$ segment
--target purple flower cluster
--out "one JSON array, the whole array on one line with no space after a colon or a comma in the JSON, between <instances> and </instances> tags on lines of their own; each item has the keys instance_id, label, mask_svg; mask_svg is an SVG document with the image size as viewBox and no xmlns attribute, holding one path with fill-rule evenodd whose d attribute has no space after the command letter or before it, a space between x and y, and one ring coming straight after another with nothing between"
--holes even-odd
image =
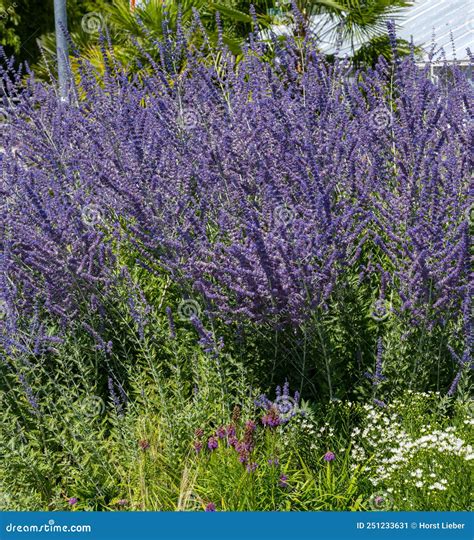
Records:
<instances>
[{"instance_id":1,"label":"purple flower cluster","mask_svg":"<svg viewBox=\"0 0 474 540\"><path fill-rule=\"evenodd\" d=\"M293 398L290 396L289 383L285 382L283 389L278 385L276 389L276 398L273 402L263 394L255 401L255 405L265 410L265 414L262 416L261 421L263 425L268 427L273 428L286 423L294 416L298 413L303 413L299 408L300 395L298 391L295 392Z\"/></svg>"},{"instance_id":2,"label":"purple flower cluster","mask_svg":"<svg viewBox=\"0 0 474 540\"><path fill-rule=\"evenodd\" d=\"M241 431L240 438L236 436L237 432L236 424L232 423L226 426L220 426L216 429L215 434L207 439L207 447L210 452L217 450L219 446L219 441L227 440L227 447L232 447L237 454L237 458L241 463L246 465L249 472L253 472L258 467L256 463L249 462L255 445L254 436L257 426L253 420L248 420ZM201 429L197 429L195 432L196 439L192 443L195 453L200 453L204 445L203 446L202 438L205 432ZM233 420L238 420L239 413L234 408Z\"/></svg>"},{"instance_id":3,"label":"purple flower cluster","mask_svg":"<svg viewBox=\"0 0 474 540\"><path fill-rule=\"evenodd\" d=\"M193 442L193 447L196 453L200 453L201 449L202 451L203 446L202 442L198 440L197 440Z\"/></svg>"},{"instance_id":4,"label":"purple flower cluster","mask_svg":"<svg viewBox=\"0 0 474 540\"><path fill-rule=\"evenodd\" d=\"M119 417L123 417L125 408L128 400L125 391L120 383L115 383L113 379L109 375L108 380L108 385L109 393L114 405L116 411ZM117 387L119 393L115 392Z\"/></svg>"},{"instance_id":5,"label":"purple flower cluster","mask_svg":"<svg viewBox=\"0 0 474 540\"><path fill-rule=\"evenodd\" d=\"M246 468L247 472L251 473L255 472L258 467L258 464L255 462L251 463L249 463Z\"/></svg>"},{"instance_id":6,"label":"purple flower cluster","mask_svg":"<svg viewBox=\"0 0 474 540\"><path fill-rule=\"evenodd\" d=\"M282 422L281 418L279 417L277 409L273 407L262 417L261 421L263 425L272 428L279 426Z\"/></svg>"},{"instance_id":7,"label":"purple flower cluster","mask_svg":"<svg viewBox=\"0 0 474 540\"><path fill-rule=\"evenodd\" d=\"M213 503L211 502L207 504L205 508L205 512L215 512L216 510L216 505Z\"/></svg>"},{"instance_id":8,"label":"purple flower cluster","mask_svg":"<svg viewBox=\"0 0 474 540\"><path fill-rule=\"evenodd\" d=\"M335 455L332 451L327 451L323 457L324 461L329 462L333 461L335 459Z\"/></svg>"},{"instance_id":9,"label":"purple flower cluster","mask_svg":"<svg viewBox=\"0 0 474 540\"><path fill-rule=\"evenodd\" d=\"M148 450L150 447L150 443L145 439L143 439L139 441L139 447L144 451Z\"/></svg>"},{"instance_id":10,"label":"purple flower cluster","mask_svg":"<svg viewBox=\"0 0 474 540\"><path fill-rule=\"evenodd\" d=\"M208 449L212 451L217 449L218 447L218 439L217 439L214 437L209 437L207 444L208 448Z\"/></svg>"},{"instance_id":11,"label":"purple flower cluster","mask_svg":"<svg viewBox=\"0 0 474 540\"><path fill-rule=\"evenodd\" d=\"M308 39L302 55L291 40L279 49L276 62L268 62L261 44L253 40L236 70L235 58L223 47L219 69L203 63L201 55L189 53L180 73L170 70L171 56L186 51L185 34L179 31L179 47L169 44L174 37L168 32L162 47L162 64L140 78L131 76L117 64L100 79L91 66L79 59L78 97L68 104L58 101L54 89L31 78L23 90L8 64L0 72L6 88L19 101L0 134L2 153L0 183L0 298L7 308L0 322L0 347L12 351L18 317L30 317L36 304L65 323L73 321L85 301L96 310L97 298L117 281L114 245L131 245L139 265L152 274L159 268L201 298L207 314L227 322L250 321L281 327L302 325L318 308L327 306L335 290L356 271L362 279L377 279L380 284L375 298L374 318L379 321L392 312L418 326L423 320L432 325L461 320L470 310L469 247L470 113L471 91L467 78L454 66L452 70L453 85L447 88L430 80L430 66L421 69L410 55L391 65L381 59L375 68L355 74L345 61L330 63L317 52L317 44ZM146 324L146 309L138 291L130 291L129 310L142 337ZM196 317L194 323L203 346L214 351L219 348ZM91 332L99 347L110 353L110 344ZM168 309L170 333L175 336L174 322Z\"/></svg>"},{"instance_id":12,"label":"purple flower cluster","mask_svg":"<svg viewBox=\"0 0 474 540\"><path fill-rule=\"evenodd\" d=\"M365 374L367 378L371 379L374 386L378 386L378 385L387 378L382 374L383 364L383 345L382 338L380 337L377 344L377 350L375 370L375 374L367 373Z\"/></svg>"}]
</instances>

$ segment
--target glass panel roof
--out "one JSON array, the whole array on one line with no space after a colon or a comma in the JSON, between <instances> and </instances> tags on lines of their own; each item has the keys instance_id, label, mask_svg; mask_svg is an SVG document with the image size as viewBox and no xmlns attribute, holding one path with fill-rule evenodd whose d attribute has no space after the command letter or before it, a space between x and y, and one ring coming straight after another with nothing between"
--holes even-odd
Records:
<instances>
[{"instance_id":1,"label":"glass panel roof","mask_svg":"<svg viewBox=\"0 0 474 540\"><path fill-rule=\"evenodd\" d=\"M433 33L437 47L443 47L447 59L462 59L467 58L466 48L474 48L474 1L464 0L416 0L413 6L404 11L404 16L399 22L398 36L409 41L412 35L415 44L423 45L425 50L429 50L433 41ZM451 34L454 45L454 52L451 40Z\"/></svg>"},{"instance_id":2,"label":"glass panel roof","mask_svg":"<svg viewBox=\"0 0 474 540\"><path fill-rule=\"evenodd\" d=\"M474 0L414 0L413 5L400 11L400 15L396 15L397 35L409 42L412 36L415 44L423 47L426 59L432 47L434 37L436 45L435 52L443 48L447 60L456 59L461 60L469 58L465 49L470 48L474 53ZM314 18L313 28L320 41L323 52L334 53L334 33L326 31L335 26L328 16L320 15ZM350 51L350 44L343 42L339 49L339 55L343 56ZM273 27L276 33L288 33L288 28L282 25ZM359 46L355 44L355 50Z\"/></svg>"}]
</instances>

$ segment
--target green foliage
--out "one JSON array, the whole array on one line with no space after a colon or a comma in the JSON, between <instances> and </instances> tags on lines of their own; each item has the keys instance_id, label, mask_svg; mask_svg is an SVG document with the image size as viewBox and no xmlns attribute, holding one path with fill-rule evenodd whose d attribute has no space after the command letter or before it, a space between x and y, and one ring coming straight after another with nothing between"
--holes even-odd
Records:
<instances>
[{"instance_id":1,"label":"green foliage","mask_svg":"<svg viewBox=\"0 0 474 540\"><path fill-rule=\"evenodd\" d=\"M48 43L51 50L51 55L50 59L52 64L55 55L54 46L55 41L54 30L55 26L54 19L54 0L43 0L39 2L35 0L0 0L0 45L4 45L7 55L15 55L17 62L27 62L31 65L36 65L40 59L41 53L37 42ZM89 12L101 12L109 2L105 0L67 0L67 13L70 28L75 29L80 26L82 17Z\"/></svg>"},{"instance_id":2,"label":"green foliage","mask_svg":"<svg viewBox=\"0 0 474 540\"><path fill-rule=\"evenodd\" d=\"M467 442L472 441L472 400L453 408L453 403L435 393L416 393L408 391L401 399L395 400L385 409L378 409L371 406L364 406L364 418L360 429L352 433L354 441L354 457L356 462L366 462L365 455L373 455L368 472L375 494L384 498L382 509L409 510L433 510L443 508L460 511L472 509L471 495L473 487L473 447Z\"/></svg>"},{"instance_id":3,"label":"green foliage","mask_svg":"<svg viewBox=\"0 0 474 540\"><path fill-rule=\"evenodd\" d=\"M259 416L245 382L229 370L225 380L228 392L221 392L222 379L219 367L198 350L194 350L196 392L185 393L179 369L165 380L158 377L152 362L148 369L134 367L127 393L128 401L118 410L108 391L93 383L94 362L87 358L87 347L77 338L57 349L55 373L46 377L46 366L37 367L43 391L38 397L39 409L37 415L22 393L22 386L10 381L10 391L2 396L0 483L2 509L67 510L70 496L79 499L75 509L90 510L202 510L211 502L220 510L348 510L381 509L467 510L471 484L466 476L473 451L466 443L472 436L471 403L454 405L434 394L408 394L385 410L338 400L312 410L306 402L288 423L276 428L263 428L259 423ZM247 419L256 420L255 447L251 462L258 464L254 472L239 461L235 450L220 439L218 449L212 452L206 448L206 440L218 426L233 422L232 409L237 402L241 406L236 435L241 436ZM191 446L196 428L204 429L204 448L196 455ZM325 462L323 457L328 450L336 454L335 461Z\"/></svg>"},{"instance_id":4,"label":"green foliage","mask_svg":"<svg viewBox=\"0 0 474 540\"><path fill-rule=\"evenodd\" d=\"M290 421L272 429L261 424L262 410L255 406L255 397L283 379L283 371L270 373L266 359L287 355L292 341L265 343L262 332L242 343L232 339L235 328L214 327L229 345L217 355L204 352L189 321L178 316L182 291L165 276L147 277L139 267L133 267L108 301L106 317L84 312L80 318L92 327L102 322L102 335L114 340L113 350L101 350L94 338L80 326L65 335L65 340L39 356L22 352L10 355L1 365L0 432L0 509L57 510L202 510L212 502L218 510L351 510L389 509L467 510L472 486L465 474L472 462L472 401L442 398L437 393L399 392L386 409L369 404L373 396L370 379L359 380L356 393L347 393L343 377L351 377L350 351L358 348L367 366L374 361L374 339L380 331L379 323L361 314L372 299L363 286L345 289L328 314L322 316L314 350L322 354L323 342L332 368L346 375L333 379L334 395L332 401L321 399L301 402ZM207 449L207 441L219 426L235 425L237 438L242 439L248 419L255 422L254 448L247 463L240 463L237 451L221 438L215 452ZM386 341L391 384L387 394L396 394L396 366L402 364L395 331ZM133 261L133 251L125 249L117 254L120 265ZM132 304L129 297L140 284L147 301L137 294ZM193 446L198 428L202 449L196 453ZM165 312L166 306L172 306L174 330ZM335 460L326 463L323 458L327 451L335 452ZM349 332L350 325L358 325L360 332ZM148 320L141 329L138 314ZM72 507L68 501L72 496L79 500ZM311 385L302 385L310 397ZM58 331L51 322L49 333ZM386 331L392 323L385 319Z\"/></svg>"},{"instance_id":5,"label":"green foliage","mask_svg":"<svg viewBox=\"0 0 474 540\"><path fill-rule=\"evenodd\" d=\"M158 61L157 48L149 46L152 40L163 40L163 22L166 17L170 29L175 30L179 17L184 30L194 26L194 10L198 10L203 25L208 33L208 38L213 44L219 40L215 14L220 14L223 41L232 52L238 56L254 25L250 10L253 5L260 30L265 31L277 24L289 25L297 34L304 35L307 31L298 25L290 11L292 3L279 0L261 0L254 2L243 0L233 0L221 2L208 2L204 0L184 0L180 2L163 2L159 0L150 0L131 12L128 0L90 0L82 3L75 0L68 3L68 26L73 41L81 56L88 59L95 67L103 69L103 58L98 37L106 28L115 58L135 72L150 68L147 56L137 57L136 41L143 47L143 52ZM403 10L412 4L405 0L374 0L370 2L321 0L300 0L297 4L306 25L315 35L336 46L342 41L351 44L351 54L356 64L373 64L380 55L389 58L391 54L386 28L387 21L402 16ZM55 47L54 20L51 0L46 9L39 14L40 25L33 31L30 26L31 18L25 16L21 10L9 26L5 34L17 52L21 48L20 59L26 59L34 65L37 75L46 78L55 75ZM199 47L203 44L202 32L195 31L192 44ZM409 44L399 40L399 55L409 54ZM36 40L42 49L41 60ZM76 61L70 58L74 67Z\"/></svg>"},{"instance_id":6,"label":"green foliage","mask_svg":"<svg viewBox=\"0 0 474 540\"><path fill-rule=\"evenodd\" d=\"M0 44L13 52L18 53L21 44L21 40L17 33L17 28L20 22L20 18L17 11L17 3L6 0L0 0Z\"/></svg>"}]
</instances>

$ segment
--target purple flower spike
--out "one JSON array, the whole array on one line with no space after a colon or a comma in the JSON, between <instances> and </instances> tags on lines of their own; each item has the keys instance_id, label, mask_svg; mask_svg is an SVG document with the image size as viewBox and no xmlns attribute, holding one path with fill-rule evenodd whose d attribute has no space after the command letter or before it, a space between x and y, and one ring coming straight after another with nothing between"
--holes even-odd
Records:
<instances>
[{"instance_id":1,"label":"purple flower spike","mask_svg":"<svg viewBox=\"0 0 474 540\"><path fill-rule=\"evenodd\" d=\"M383 401L377 399L373 399L374 404L375 404L380 407L383 408L387 407L386 403Z\"/></svg>"},{"instance_id":2,"label":"purple flower spike","mask_svg":"<svg viewBox=\"0 0 474 540\"><path fill-rule=\"evenodd\" d=\"M239 441L238 440L235 436L229 436L228 439L228 446L234 447L235 448Z\"/></svg>"},{"instance_id":3,"label":"purple flower spike","mask_svg":"<svg viewBox=\"0 0 474 540\"><path fill-rule=\"evenodd\" d=\"M226 434L226 429L223 425L216 430L216 435L218 439L222 439L225 438Z\"/></svg>"},{"instance_id":4,"label":"purple flower spike","mask_svg":"<svg viewBox=\"0 0 474 540\"><path fill-rule=\"evenodd\" d=\"M256 427L256 425L254 421L250 420L248 420L245 425L245 429L250 432L251 432L255 431Z\"/></svg>"},{"instance_id":5,"label":"purple flower spike","mask_svg":"<svg viewBox=\"0 0 474 540\"><path fill-rule=\"evenodd\" d=\"M275 428L281 424L281 420L276 409L272 408L268 413L263 416L261 420L263 425L271 428Z\"/></svg>"},{"instance_id":6,"label":"purple flower spike","mask_svg":"<svg viewBox=\"0 0 474 540\"><path fill-rule=\"evenodd\" d=\"M139 445L142 450L145 451L149 449L150 448L150 444L147 440L143 439L139 441Z\"/></svg>"},{"instance_id":7,"label":"purple flower spike","mask_svg":"<svg viewBox=\"0 0 474 540\"><path fill-rule=\"evenodd\" d=\"M77 504L78 500L76 497L72 497L68 499L68 504L71 506L73 506Z\"/></svg>"},{"instance_id":8,"label":"purple flower spike","mask_svg":"<svg viewBox=\"0 0 474 540\"><path fill-rule=\"evenodd\" d=\"M247 462L248 458L248 453L246 452L240 452L238 458L240 462L241 463L243 464Z\"/></svg>"},{"instance_id":9,"label":"purple flower spike","mask_svg":"<svg viewBox=\"0 0 474 540\"><path fill-rule=\"evenodd\" d=\"M208 440L207 447L208 445L209 450L213 451L214 450L218 448L218 440L214 437L210 437Z\"/></svg>"},{"instance_id":10,"label":"purple flower spike","mask_svg":"<svg viewBox=\"0 0 474 540\"><path fill-rule=\"evenodd\" d=\"M287 488L288 486L288 481L287 483L288 478L287 475L283 474L279 476L279 487L283 488Z\"/></svg>"},{"instance_id":11,"label":"purple flower spike","mask_svg":"<svg viewBox=\"0 0 474 540\"><path fill-rule=\"evenodd\" d=\"M248 464L246 468L247 472L254 473L258 466L258 464L254 462L255 463L252 463Z\"/></svg>"},{"instance_id":12,"label":"purple flower spike","mask_svg":"<svg viewBox=\"0 0 474 540\"><path fill-rule=\"evenodd\" d=\"M216 510L216 505L213 503L211 502L206 505L205 512L215 512Z\"/></svg>"}]
</instances>

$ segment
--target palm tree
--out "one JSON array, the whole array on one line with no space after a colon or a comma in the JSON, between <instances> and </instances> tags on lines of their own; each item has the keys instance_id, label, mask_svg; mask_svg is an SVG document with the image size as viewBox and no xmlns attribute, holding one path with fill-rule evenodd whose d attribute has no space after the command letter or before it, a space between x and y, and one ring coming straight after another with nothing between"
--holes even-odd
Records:
<instances>
[{"instance_id":1,"label":"palm tree","mask_svg":"<svg viewBox=\"0 0 474 540\"><path fill-rule=\"evenodd\" d=\"M356 63L373 63L379 55L390 56L391 50L386 29L387 20L399 18L405 8L411 5L410 0L295 0L300 15L291 17L291 0L220 0L216 1L198 0L148 0L131 12L129 0L94 0L101 4L93 25L84 24L84 18L71 25L71 35L81 54L87 58L98 68L103 68L102 50L98 39L101 28L107 26L115 57L135 71L142 69L140 65L148 65L144 58L137 57L137 49L134 45L137 41L149 55L157 59L157 51L150 41L163 39L165 18L171 30L176 29L179 17L184 28L192 26L195 20L194 11L198 12L211 42L217 42L218 36L216 13L220 14L223 41L234 54L239 55L243 44L252 30L254 21L250 13L253 4L259 28L267 31L280 24L284 16L286 32L291 31L298 39L309 33L321 43L321 51L332 55L341 45ZM45 60L49 59L50 67L54 65L54 36L48 35L41 39ZM194 32L194 44L199 45L202 38L201 32ZM44 60L37 68L38 73L46 75ZM400 42L400 53L408 52L408 44Z\"/></svg>"},{"instance_id":2,"label":"palm tree","mask_svg":"<svg viewBox=\"0 0 474 540\"><path fill-rule=\"evenodd\" d=\"M149 66L149 62L137 52L136 42L148 54L156 60L159 56L153 41L162 41L165 31L175 31L179 19L182 26L188 28L195 24L195 12L199 13L200 19L211 43L216 43L219 38L215 15L218 11L222 13L223 41L232 52L237 55L241 52L243 37L239 31L242 24L250 27L252 20L251 15L228 6L201 0L181 0L177 1L149 0L131 10L129 0L112 0L106 3L101 0L100 10L92 11L81 19L71 22L69 31L77 50L98 69L103 69L103 47L98 36L105 30L112 45L115 58L135 71L140 71L139 64ZM35 72L46 78L50 72L54 71L55 57L54 34L50 33L41 37L39 44L43 53L42 61L35 66ZM259 23L263 26L271 24L271 19L265 14L258 14ZM199 46L203 40L202 32L196 31L193 35L193 44ZM73 68L76 63L72 60Z\"/></svg>"},{"instance_id":3,"label":"palm tree","mask_svg":"<svg viewBox=\"0 0 474 540\"><path fill-rule=\"evenodd\" d=\"M403 17L403 12L414 3L410 0L294 0L299 12L292 24L287 24L296 36L304 37L309 33L320 43L323 51L333 54L340 49L353 58L356 63L373 63L380 55L387 57L391 55L391 49L387 29L387 23L392 20L396 21ZM277 8L270 9L266 7L267 12L273 15L277 22L282 19L282 15L291 11L292 7L292 0L275 0L274 4ZM398 46L400 54L408 54L410 45L402 40L398 40ZM238 0L239 9L244 10L250 6L251 0ZM261 0L260 5L269 4L265 0Z\"/></svg>"}]
</instances>

